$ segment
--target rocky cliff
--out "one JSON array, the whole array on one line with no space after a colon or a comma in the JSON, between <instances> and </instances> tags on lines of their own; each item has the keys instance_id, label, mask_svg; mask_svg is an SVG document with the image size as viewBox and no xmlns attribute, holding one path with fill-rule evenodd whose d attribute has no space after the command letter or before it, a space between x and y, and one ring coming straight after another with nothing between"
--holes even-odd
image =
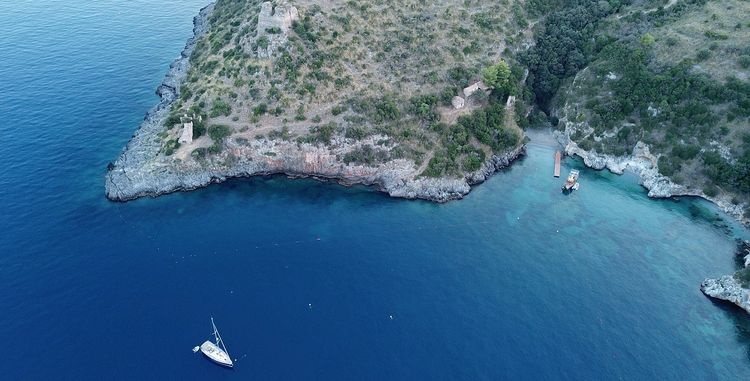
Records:
<instances>
[{"instance_id":1,"label":"rocky cliff","mask_svg":"<svg viewBox=\"0 0 750 381\"><path fill-rule=\"evenodd\" d=\"M147 114L143 122L116 162L109 165L105 181L106 197L116 201L126 201L145 196L156 196L172 192L189 190L235 177L275 174L333 180L345 185L361 184L374 186L394 197L442 202L461 198L470 192L471 186L482 182L499 169L505 167L525 152L525 147L521 145L503 154L493 155L481 165L480 169L461 178L433 178L419 176L422 171L412 160L396 159L373 165L346 164L342 158L347 153L367 145L371 147L380 146L387 151L389 145L377 144L384 137L375 135L359 141L336 137L329 144L305 143L281 139L255 139L231 138L224 140L221 153L200 158L190 157L166 157L159 154L164 146L158 135L162 132L172 104L179 98L180 89L190 65L189 59L198 39L207 32L209 17L213 9L213 5L203 8L194 20L194 35L187 43L180 57L171 66L163 82L157 89L160 100L159 104Z\"/></svg>"},{"instance_id":2,"label":"rocky cliff","mask_svg":"<svg viewBox=\"0 0 750 381\"><path fill-rule=\"evenodd\" d=\"M750 292L747 288L743 287L741 279L744 273L748 271L748 265L750 265L750 241L739 242L737 254L738 261L742 263L744 268L733 275L726 275L716 279L705 279L700 286L701 291L708 296L733 303L746 311L750 314Z\"/></svg>"}]
</instances>

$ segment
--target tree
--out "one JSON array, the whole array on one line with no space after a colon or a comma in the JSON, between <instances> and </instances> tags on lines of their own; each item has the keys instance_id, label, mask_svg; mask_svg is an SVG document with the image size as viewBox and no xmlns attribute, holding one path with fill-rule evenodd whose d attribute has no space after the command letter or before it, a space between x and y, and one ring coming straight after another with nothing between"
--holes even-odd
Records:
<instances>
[{"instance_id":1,"label":"tree","mask_svg":"<svg viewBox=\"0 0 750 381\"><path fill-rule=\"evenodd\" d=\"M484 83L488 86L504 93L508 93L511 87L511 71L509 66L503 59L498 64L485 68L482 74Z\"/></svg>"}]
</instances>

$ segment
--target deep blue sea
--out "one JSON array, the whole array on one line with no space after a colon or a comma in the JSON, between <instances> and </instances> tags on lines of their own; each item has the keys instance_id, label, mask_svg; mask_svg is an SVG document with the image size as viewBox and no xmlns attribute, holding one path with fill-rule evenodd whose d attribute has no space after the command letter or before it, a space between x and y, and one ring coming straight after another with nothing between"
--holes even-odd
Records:
<instances>
[{"instance_id":1,"label":"deep blue sea","mask_svg":"<svg viewBox=\"0 0 750 381\"><path fill-rule=\"evenodd\" d=\"M531 379L734 380L750 378L750 316L705 298L697 288L703 278L733 272L734 237L748 235L727 219L728 229L711 222L716 210L702 201L650 201L633 177L583 170L581 190L565 198L559 191L560 180L551 177L553 149L532 142L527 157L475 189L465 200L444 205L391 199L369 189L278 177L235 181L200 190L121 204L104 199L103 179L106 165L117 157L144 115L156 101L155 88L191 33L193 17L206 0L24 0L0 2L0 336L0 380L202 379L237 380L465 380ZM214 317L237 366L227 371L192 353L192 348L211 336L210 316ZM581 164L568 158L564 171Z\"/></svg>"}]
</instances>

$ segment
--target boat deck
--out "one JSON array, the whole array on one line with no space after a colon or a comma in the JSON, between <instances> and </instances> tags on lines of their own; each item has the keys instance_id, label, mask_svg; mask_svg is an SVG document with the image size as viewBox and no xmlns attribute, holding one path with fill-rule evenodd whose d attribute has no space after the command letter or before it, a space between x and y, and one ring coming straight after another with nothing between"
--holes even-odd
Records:
<instances>
[{"instance_id":1,"label":"boat deck","mask_svg":"<svg viewBox=\"0 0 750 381\"><path fill-rule=\"evenodd\" d=\"M233 363L229 355L216 345L209 341L205 341L200 347L201 352L205 355L211 360L215 362L220 365L228 367L233 367Z\"/></svg>"}]
</instances>

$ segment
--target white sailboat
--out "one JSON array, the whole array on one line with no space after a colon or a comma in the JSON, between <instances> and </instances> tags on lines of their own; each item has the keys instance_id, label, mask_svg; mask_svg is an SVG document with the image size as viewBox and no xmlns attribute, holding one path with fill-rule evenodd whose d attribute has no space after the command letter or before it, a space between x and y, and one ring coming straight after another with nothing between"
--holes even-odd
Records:
<instances>
[{"instance_id":1,"label":"white sailboat","mask_svg":"<svg viewBox=\"0 0 750 381\"><path fill-rule=\"evenodd\" d=\"M200 350L204 355L214 362L220 365L231 368L233 367L233 363L215 325L213 318L211 318L213 329L213 333L215 337L215 343L207 339L200 347L195 347L194 352Z\"/></svg>"}]
</instances>

